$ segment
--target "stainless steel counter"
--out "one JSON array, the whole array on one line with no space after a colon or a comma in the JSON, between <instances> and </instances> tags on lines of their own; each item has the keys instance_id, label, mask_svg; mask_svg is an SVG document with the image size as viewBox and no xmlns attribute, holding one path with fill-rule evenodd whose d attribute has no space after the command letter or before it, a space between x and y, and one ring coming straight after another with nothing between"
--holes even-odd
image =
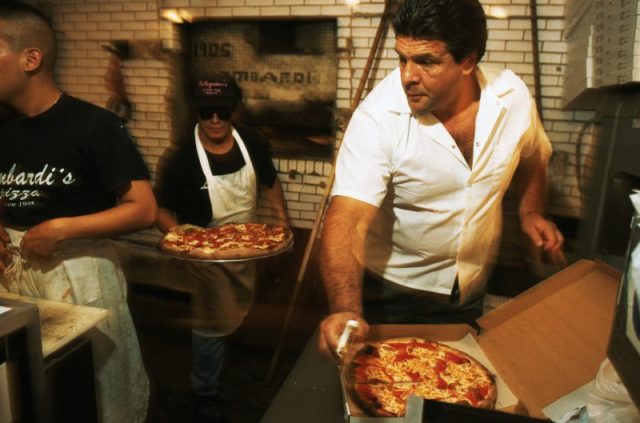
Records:
<instances>
[{"instance_id":1,"label":"stainless steel counter","mask_svg":"<svg viewBox=\"0 0 640 423\"><path fill-rule=\"evenodd\" d=\"M344 409L338 370L336 363L325 358L318 352L317 347L318 331L316 331L307 343L303 351L274 399L261 420L262 423L302 422L309 423L344 423Z\"/></svg>"}]
</instances>

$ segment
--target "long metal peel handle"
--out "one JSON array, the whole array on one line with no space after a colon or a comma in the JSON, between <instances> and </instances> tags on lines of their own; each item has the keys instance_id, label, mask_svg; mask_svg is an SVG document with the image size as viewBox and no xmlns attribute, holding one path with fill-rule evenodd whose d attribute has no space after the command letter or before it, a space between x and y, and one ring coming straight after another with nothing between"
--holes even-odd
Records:
<instances>
[{"instance_id":1,"label":"long metal peel handle","mask_svg":"<svg viewBox=\"0 0 640 423\"><path fill-rule=\"evenodd\" d=\"M339 339L338 344L336 348L336 353L341 359L344 354L349 343L350 343L354 333L358 330L359 324L356 320L349 320L346 324L344 329Z\"/></svg>"}]
</instances>

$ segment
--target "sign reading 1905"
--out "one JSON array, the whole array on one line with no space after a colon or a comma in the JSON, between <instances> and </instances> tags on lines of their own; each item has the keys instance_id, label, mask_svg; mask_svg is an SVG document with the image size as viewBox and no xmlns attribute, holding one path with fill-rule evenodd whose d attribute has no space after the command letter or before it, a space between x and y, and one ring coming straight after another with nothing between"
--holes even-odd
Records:
<instances>
[{"instance_id":1,"label":"sign reading 1905","mask_svg":"<svg viewBox=\"0 0 640 423\"><path fill-rule=\"evenodd\" d=\"M220 43L193 43L193 57L230 57L232 52L232 45L229 43L224 42Z\"/></svg>"}]
</instances>

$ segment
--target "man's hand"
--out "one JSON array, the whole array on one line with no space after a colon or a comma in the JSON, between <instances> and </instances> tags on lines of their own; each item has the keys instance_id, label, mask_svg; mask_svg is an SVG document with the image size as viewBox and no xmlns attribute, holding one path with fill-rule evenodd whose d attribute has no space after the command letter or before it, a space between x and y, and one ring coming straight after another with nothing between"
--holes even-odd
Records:
<instances>
[{"instance_id":1,"label":"man's hand","mask_svg":"<svg viewBox=\"0 0 640 423\"><path fill-rule=\"evenodd\" d=\"M564 242L564 238L562 234L558 229L554 223L546 219L537 212L530 212L520 215L520 220L521 228L528 236L546 262L554 264L566 265L566 260L562 248Z\"/></svg>"},{"instance_id":2,"label":"man's hand","mask_svg":"<svg viewBox=\"0 0 640 423\"><path fill-rule=\"evenodd\" d=\"M286 208L286 203L284 198L283 189L279 179L276 178L272 187L263 186L263 192L271 208L273 213L277 220L276 224L283 226L290 229L291 225Z\"/></svg>"},{"instance_id":3,"label":"man's hand","mask_svg":"<svg viewBox=\"0 0 640 423\"><path fill-rule=\"evenodd\" d=\"M369 330L369 326L362 318L359 314L349 311L330 314L321 322L318 346L319 351L327 358L338 359L336 352L339 339L346 325L347 321L352 320L358 321L359 325L358 331L354 334L353 341L364 341Z\"/></svg>"},{"instance_id":4,"label":"man's hand","mask_svg":"<svg viewBox=\"0 0 640 423\"><path fill-rule=\"evenodd\" d=\"M59 218L46 221L34 226L27 231L24 235L21 242L21 255L26 260L35 257L48 257L54 254L58 249L61 243L64 239L63 234L65 218Z\"/></svg>"},{"instance_id":5,"label":"man's hand","mask_svg":"<svg viewBox=\"0 0 640 423\"><path fill-rule=\"evenodd\" d=\"M276 224L284 227L288 229L292 228L291 227L291 223L287 215L286 217L280 218L276 221Z\"/></svg>"},{"instance_id":6,"label":"man's hand","mask_svg":"<svg viewBox=\"0 0 640 423\"><path fill-rule=\"evenodd\" d=\"M0 223L0 271L4 271L11 261L11 252L7 251L6 246L10 243L10 239L3 226Z\"/></svg>"}]
</instances>

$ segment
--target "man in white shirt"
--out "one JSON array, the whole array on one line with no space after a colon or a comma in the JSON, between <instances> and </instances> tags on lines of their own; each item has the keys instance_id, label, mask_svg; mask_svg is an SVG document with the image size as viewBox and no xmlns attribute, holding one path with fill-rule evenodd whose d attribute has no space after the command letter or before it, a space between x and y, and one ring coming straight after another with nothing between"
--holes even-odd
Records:
<instances>
[{"instance_id":1,"label":"man in white shirt","mask_svg":"<svg viewBox=\"0 0 640 423\"><path fill-rule=\"evenodd\" d=\"M376 86L354 113L339 151L332 201L326 216L321 248L322 276L329 300L330 314L321 324L319 347L326 356L334 353L338 338L349 318L360 322L359 337L367 336L368 323L472 323L480 314L487 275L496 252L501 232L501 201L513 178L520 197L519 210L521 227L535 245L561 262L563 237L554 224L543 217L547 162L552 150L527 86L509 70L494 72L477 67L485 51L487 35L485 14L478 0L405 0L393 21L400 66Z\"/></svg>"}]
</instances>

